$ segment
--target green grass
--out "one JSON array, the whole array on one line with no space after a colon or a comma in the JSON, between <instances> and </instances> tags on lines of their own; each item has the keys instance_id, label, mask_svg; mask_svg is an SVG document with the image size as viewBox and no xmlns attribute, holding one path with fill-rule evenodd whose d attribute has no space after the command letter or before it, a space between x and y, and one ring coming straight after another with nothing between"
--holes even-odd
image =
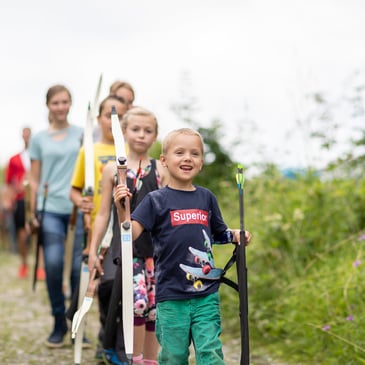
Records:
<instances>
[{"instance_id":1,"label":"green grass","mask_svg":"<svg viewBox=\"0 0 365 365\"><path fill-rule=\"evenodd\" d=\"M323 181L310 175L294 181L282 179L279 175L271 175L246 182L245 226L254 234L254 238L247 250L250 337L251 353L263 351L290 364L365 364L365 331L362 325L365 315L364 303L365 297L363 279L365 261L363 256L365 240L364 230L365 193L364 182L348 179L333 181ZM229 315L237 305L237 294L229 288L221 287L221 291L225 336L239 336L238 318ZM224 201L230 201L222 210L230 226L238 227L238 201L232 194ZM220 247L216 247L216 262L223 265L229 254ZM235 270L231 270L230 275L234 278Z\"/></svg>"}]
</instances>

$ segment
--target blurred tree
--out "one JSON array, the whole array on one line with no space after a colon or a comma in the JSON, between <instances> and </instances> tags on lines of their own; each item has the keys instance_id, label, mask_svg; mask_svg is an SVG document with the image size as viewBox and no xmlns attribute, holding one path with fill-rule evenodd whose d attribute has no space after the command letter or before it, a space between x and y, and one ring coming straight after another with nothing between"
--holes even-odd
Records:
<instances>
[{"instance_id":1,"label":"blurred tree","mask_svg":"<svg viewBox=\"0 0 365 365\"><path fill-rule=\"evenodd\" d=\"M151 147L149 151L149 154L151 157L156 159L159 160L161 152L161 142L157 140L156 141Z\"/></svg>"}]
</instances>

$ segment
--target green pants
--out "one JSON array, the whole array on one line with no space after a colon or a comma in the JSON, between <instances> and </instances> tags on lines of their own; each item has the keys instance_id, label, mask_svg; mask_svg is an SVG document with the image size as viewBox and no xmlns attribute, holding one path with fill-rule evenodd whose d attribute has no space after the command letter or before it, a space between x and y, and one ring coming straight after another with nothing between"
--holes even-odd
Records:
<instances>
[{"instance_id":1,"label":"green pants","mask_svg":"<svg viewBox=\"0 0 365 365\"><path fill-rule=\"evenodd\" d=\"M161 347L158 359L159 365L188 365L189 347L192 341L195 350L196 362L197 365L224 365L222 348L222 344L220 340L221 328L219 297L218 292L210 295L193 299L169 301L161 302L157 304L156 321L156 335Z\"/></svg>"}]
</instances>

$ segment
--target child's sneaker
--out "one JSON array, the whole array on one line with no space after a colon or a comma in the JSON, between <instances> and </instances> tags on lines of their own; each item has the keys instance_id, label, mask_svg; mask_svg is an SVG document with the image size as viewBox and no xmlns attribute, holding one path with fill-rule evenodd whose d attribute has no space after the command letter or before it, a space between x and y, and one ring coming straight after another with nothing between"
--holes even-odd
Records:
<instances>
[{"instance_id":1,"label":"child's sneaker","mask_svg":"<svg viewBox=\"0 0 365 365\"><path fill-rule=\"evenodd\" d=\"M28 266L26 264L22 264L19 269L18 272L18 276L20 279L24 279L27 278L28 274Z\"/></svg>"},{"instance_id":2,"label":"child's sneaker","mask_svg":"<svg viewBox=\"0 0 365 365\"><path fill-rule=\"evenodd\" d=\"M104 364L109 365L128 365L128 362L126 362L120 361L115 350L111 349L112 350L104 350L103 354L103 358Z\"/></svg>"}]
</instances>

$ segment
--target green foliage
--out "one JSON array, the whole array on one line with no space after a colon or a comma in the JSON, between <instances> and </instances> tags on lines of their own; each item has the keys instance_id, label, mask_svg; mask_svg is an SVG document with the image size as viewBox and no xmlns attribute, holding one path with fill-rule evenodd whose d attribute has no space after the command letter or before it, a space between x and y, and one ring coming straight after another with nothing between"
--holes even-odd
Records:
<instances>
[{"instance_id":1,"label":"green foliage","mask_svg":"<svg viewBox=\"0 0 365 365\"><path fill-rule=\"evenodd\" d=\"M350 176L355 177L362 176L365 165L365 154L358 151L362 151L365 144L365 130L361 130L360 132L361 136L352 140L352 148L346 153L328 165L327 169L330 171L340 172L344 176Z\"/></svg>"},{"instance_id":2,"label":"green foliage","mask_svg":"<svg viewBox=\"0 0 365 365\"><path fill-rule=\"evenodd\" d=\"M359 364L365 361L364 333L361 324L365 317L364 302L365 296L362 286L365 235L361 233L364 228L365 194L365 181L352 179L332 179L324 180L310 171L294 180L283 178L275 166L269 165L262 174L245 182L245 225L254 235L254 240L247 250L250 337L252 354L262 348L291 364ZM232 309L238 306L237 294L231 289L223 285L221 289L223 322L226 336L239 336L238 316L232 316ZM229 224L238 227L238 201L235 189L229 193L230 205L224 205L223 213ZM231 254L231 247L215 247L216 262L222 267ZM235 270L230 269L228 275L235 280Z\"/></svg>"},{"instance_id":3,"label":"green foliage","mask_svg":"<svg viewBox=\"0 0 365 365\"><path fill-rule=\"evenodd\" d=\"M161 143L158 141L156 141L152 146L149 151L149 155L157 160L161 159L160 158L161 150Z\"/></svg>"}]
</instances>

